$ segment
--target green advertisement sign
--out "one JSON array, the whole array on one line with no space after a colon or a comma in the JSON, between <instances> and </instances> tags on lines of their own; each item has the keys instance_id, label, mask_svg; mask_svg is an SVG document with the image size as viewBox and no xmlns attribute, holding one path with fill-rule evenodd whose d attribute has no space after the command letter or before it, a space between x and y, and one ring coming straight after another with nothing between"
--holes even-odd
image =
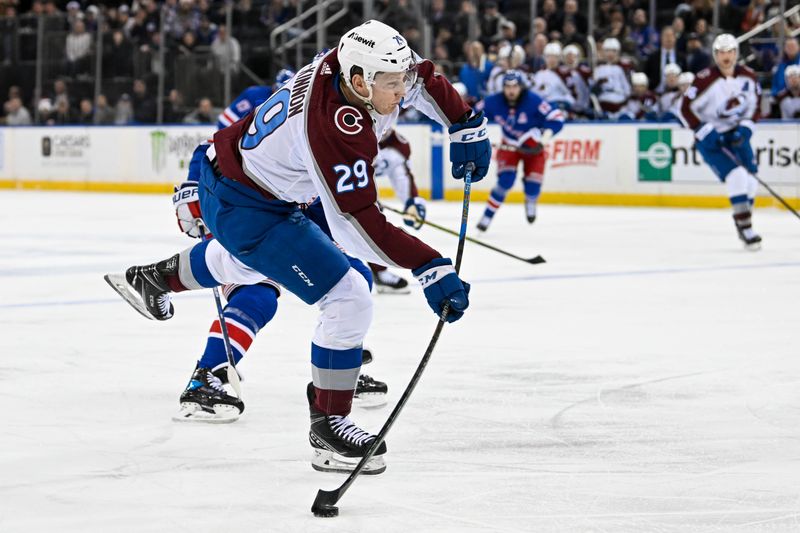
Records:
<instances>
[{"instance_id":1,"label":"green advertisement sign","mask_svg":"<svg viewBox=\"0 0 800 533\"><path fill-rule=\"evenodd\" d=\"M638 163L638 181L672 181L672 131L668 129L639 129L638 134L638 149L637 153Z\"/></svg>"}]
</instances>

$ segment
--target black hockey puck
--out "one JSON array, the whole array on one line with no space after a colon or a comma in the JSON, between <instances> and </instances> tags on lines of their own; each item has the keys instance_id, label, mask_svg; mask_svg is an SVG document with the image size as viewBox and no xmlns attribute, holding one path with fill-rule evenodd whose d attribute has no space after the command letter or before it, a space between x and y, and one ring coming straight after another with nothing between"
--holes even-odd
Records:
<instances>
[{"instance_id":1,"label":"black hockey puck","mask_svg":"<svg viewBox=\"0 0 800 533\"><path fill-rule=\"evenodd\" d=\"M312 511L315 517L325 517L325 518L338 516L338 507L334 506L326 505L320 506L312 506Z\"/></svg>"}]
</instances>

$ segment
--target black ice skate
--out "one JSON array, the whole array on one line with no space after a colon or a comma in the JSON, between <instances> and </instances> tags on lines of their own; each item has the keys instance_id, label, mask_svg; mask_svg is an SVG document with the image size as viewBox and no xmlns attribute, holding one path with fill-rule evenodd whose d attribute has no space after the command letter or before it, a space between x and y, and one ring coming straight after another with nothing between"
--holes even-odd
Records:
<instances>
[{"instance_id":1,"label":"black ice skate","mask_svg":"<svg viewBox=\"0 0 800 533\"><path fill-rule=\"evenodd\" d=\"M223 366L214 371L208 368L196 368L187 387L181 395L180 400L181 407L179 413L172 418L176 421L187 422L220 423L229 423L238 419L245 408L242 400L230 394L225 388L227 381L227 366Z\"/></svg>"},{"instance_id":2,"label":"black ice skate","mask_svg":"<svg viewBox=\"0 0 800 533\"><path fill-rule=\"evenodd\" d=\"M737 213L733 215L734 221L736 225L738 235L747 250L756 251L761 249L762 237L753 231L751 221L751 213L747 211L745 212Z\"/></svg>"},{"instance_id":3,"label":"black ice skate","mask_svg":"<svg viewBox=\"0 0 800 533\"><path fill-rule=\"evenodd\" d=\"M327 415L315 409L314 405L315 391L312 382L307 387L307 393L309 404L311 425L309 435L309 440L314 452L312 466L315 470L325 472L339 472L348 473L352 471L370 447L376 436L368 433L357 426L347 416ZM369 475L375 475L384 472L386 467L383 457L387 450L386 443L382 442L374 455L365 465L362 474Z\"/></svg>"},{"instance_id":4,"label":"black ice skate","mask_svg":"<svg viewBox=\"0 0 800 533\"><path fill-rule=\"evenodd\" d=\"M170 289L164 276L177 274L178 262L178 254L164 261L144 266L134 266L127 269L124 276L116 274L108 274L103 277L116 292L141 314L147 318L155 320L167 320L173 316L174 310L169 297Z\"/></svg>"},{"instance_id":5,"label":"black ice skate","mask_svg":"<svg viewBox=\"0 0 800 533\"><path fill-rule=\"evenodd\" d=\"M376 273L374 277L375 286L378 293L385 294L406 294L410 293L410 289L406 280L387 270L383 270Z\"/></svg>"},{"instance_id":6,"label":"black ice skate","mask_svg":"<svg viewBox=\"0 0 800 533\"><path fill-rule=\"evenodd\" d=\"M364 408L370 408L381 407L387 403L387 397L388 387L386 383L377 380L365 374L359 375L354 397L353 405Z\"/></svg>"}]
</instances>

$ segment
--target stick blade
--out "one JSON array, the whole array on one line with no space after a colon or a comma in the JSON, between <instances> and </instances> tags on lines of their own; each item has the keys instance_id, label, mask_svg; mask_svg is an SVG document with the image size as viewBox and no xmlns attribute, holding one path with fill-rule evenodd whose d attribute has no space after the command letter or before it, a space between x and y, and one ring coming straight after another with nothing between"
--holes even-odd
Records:
<instances>
[{"instance_id":1,"label":"stick blade","mask_svg":"<svg viewBox=\"0 0 800 533\"><path fill-rule=\"evenodd\" d=\"M546 261L541 255L537 255L537 256L526 260L527 263L532 264L538 264L545 263Z\"/></svg>"},{"instance_id":2,"label":"stick blade","mask_svg":"<svg viewBox=\"0 0 800 533\"><path fill-rule=\"evenodd\" d=\"M317 517L334 517L338 516L338 509L335 505L338 501L340 494L339 488L333 491L327 491L319 489L311 509L312 513Z\"/></svg>"}]
</instances>

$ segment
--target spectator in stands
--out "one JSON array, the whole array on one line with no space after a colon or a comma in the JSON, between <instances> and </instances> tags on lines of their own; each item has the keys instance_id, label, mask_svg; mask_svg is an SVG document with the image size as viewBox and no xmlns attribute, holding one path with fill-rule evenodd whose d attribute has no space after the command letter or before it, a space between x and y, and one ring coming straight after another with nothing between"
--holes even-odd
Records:
<instances>
[{"instance_id":1,"label":"spectator in stands","mask_svg":"<svg viewBox=\"0 0 800 533\"><path fill-rule=\"evenodd\" d=\"M91 35L86 32L84 22L77 18L72 25L72 30L67 36L65 50L67 62L67 72L73 76L87 73L89 69L89 55L91 51Z\"/></svg>"},{"instance_id":2,"label":"spectator in stands","mask_svg":"<svg viewBox=\"0 0 800 533\"><path fill-rule=\"evenodd\" d=\"M740 30L743 32L748 32L756 26L764 21L768 4L768 0L751 0L740 25Z\"/></svg>"},{"instance_id":3,"label":"spectator in stands","mask_svg":"<svg viewBox=\"0 0 800 533\"><path fill-rule=\"evenodd\" d=\"M610 23L606 31L600 31L603 41L610 38L614 38L619 41L621 48L621 55L636 57L636 44L629 34L629 29L626 25L623 13L621 9L617 8L612 11L610 19Z\"/></svg>"},{"instance_id":4,"label":"spectator in stands","mask_svg":"<svg viewBox=\"0 0 800 533\"><path fill-rule=\"evenodd\" d=\"M178 46L178 50L181 55L192 55L197 45L196 37L194 33L190 31L186 31L182 36L180 42Z\"/></svg>"},{"instance_id":5,"label":"spectator in stands","mask_svg":"<svg viewBox=\"0 0 800 533\"><path fill-rule=\"evenodd\" d=\"M793 65L800 65L800 46L797 39L789 37L785 41L783 49L783 53L781 61L776 68L772 78L772 83L771 92L773 96L777 96L786 86L785 81L785 71L788 66Z\"/></svg>"},{"instance_id":6,"label":"spectator in stands","mask_svg":"<svg viewBox=\"0 0 800 533\"><path fill-rule=\"evenodd\" d=\"M700 18L695 22L692 34L696 35L700 39L702 47L705 49L710 50L714 37L709 31L708 24L706 19ZM688 34L687 36L687 46L688 44Z\"/></svg>"},{"instance_id":7,"label":"spectator in stands","mask_svg":"<svg viewBox=\"0 0 800 533\"><path fill-rule=\"evenodd\" d=\"M558 12L558 8L555 0L544 0L541 11L539 14L545 24L545 29L541 30L535 29L536 33L545 33L549 30L563 31L563 24L564 20L562 15Z\"/></svg>"},{"instance_id":8,"label":"spectator in stands","mask_svg":"<svg viewBox=\"0 0 800 533\"><path fill-rule=\"evenodd\" d=\"M400 29L401 32L413 27L421 27L421 22L415 14L409 4L408 0L390 0L386 9L380 13L379 19L384 22L391 25L396 28Z\"/></svg>"},{"instance_id":9,"label":"spectator in stands","mask_svg":"<svg viewBox=\"0 0 800 533\"><path fill-rule=\"evenodd\" d=\"M185 110L183 95L176 89L172 89L169 93L164 109L164 123L178 123L182 122L183 118L186 114L186 108Z\"/></svg>"},{"instance_id":10,"label":"spectator in stands","mask_svg":"<svg viewBox=\"0 0 800 533\"><path fill-rule=\"evenodd\" d=\"M522 44L522 40L517 38L516 24L508 19L500 24L500 42L504 41L513 44Z\"/></svg>"},{"instance_id":11,"label":"spectator in stands","mask_svg":"<svg viewBox=\"0 0 800 533\"><path fill-rule=\"evenodd\" d=\"M76 122L83 125L89 125L94 124L94 111L93 106L91 100L87 98L83 98L79 103L78 115Z\"/></svg>"},{"instance_id":12,"label":"spectator in stands","mask_svg":"<svg viewBox=\"0 0 800 533\"><path fill-rule=\"evenodd\" d=\"M215 124L218 113L214 111L211 100L208 98L201 98L198 102L197 108L183 118L183 122L187 124Z\"/></svg>"},{"instance_id":13,"label":"spectator in stands","mask_svg":"<svg viewBox=\"0 0 800 533\"><path fill-rule=\"evenodd\" d=\"M800 119L800 64L788 65L785 71L785 88L778 93L773 114L774 118L793 119Z\"/></svg>"},{"instance_id":14,"label":"spectator in stands","mask_svg":"<svg viewBox=\"0 0 800 533\"><path fill-rule=\"evenodd\" d=\"M179 0L177 6L173 4L169 11L167 26L167 31L172 38L176 40L181 39L186 32L194 32L200 27L201 17L199 11L196 6L194 0Z\"/></svg>"},{"instance_id":15,"label":"spectator in stands","mask_svg":"<svg viewBox=\"0 0 800 533\"><path fill-rule=\"evenodd\" d=\"M477 18L476 4L469 0L461 0L460 9L456 17L455 24L453 31L453 47L459 50L459 54L451 57L455 60L463 58L468 61L468 52L467 45L468 37L472 35L471 31L473 20Z\"/></svg>"},{"instance_id":16,"label":"spectator in stands","mask_svg":"<svg viewBox=\"0 0 800 533\"><path fill-rule=\"evenodd\" d=\"M667 64L674 63L678 65L682 70L686 70L685 56L676 49L676 45L675 32L671 26L666 26L662 29L661 36L661 46L647 58L644 70L648 77L651 90L658 92L663 92L664 86L664 79L663 72L664 68Z\"/></svg>"},{"instance_id":17,"label":"spectator in stands","mask_svg":"<svg viewBox=\"0 0 800 533\"><path fill-rule=\"evenodd\" d=\"M635 9L632 20L632 28L629 35L636 45L636 57L644 59L658 48L659 40L658 32L653 27L648 24L647 14L644 9Z\"/></svg>"},{"instance_id":18,"label":"spectator in stands","mask_svg":"<svg viewBox=\"0 0 800 533\"><path fill-rule=\"evenodd\" d=\"M96 124L106 125L113 124L115 120L115 110L109 106L107 98L104 94L98 94L95 107Z\"/></svg>"},{"instance_id":19,"label":"spectator in stands","mask_svg":"<svg viewBox=\"0 0 800 533\"><path fill-rule=\"evenodd\" d=\"M133 95L132 100L133 116L133 120L138 123L145 124L151 124L156 122L157 115L157 111L155 99L148 95L146 83L141 79L135 79L133 83Z\"/></svg>"},{"instance_id":20,"label":"spectator in stands","mask_svg":"<svg viewBox=\"0 0 800 533\"><path fill-rule=\"evenodd\" d=\"M11 63L13 57L14 47L14 38L16 30L17 20L16 8L11 4L4 6L0 6L0 63L7 65Z\"/></svg>"},{"instance_id":21,"label":"spectator in stands","mask_svg":"<svg viewBox=\"0 0 800 533\"><path fill-rule=\"evenodd\" d=\"M571 44L577 45L583 50L587 50L587 43L586 36L578 31L573 21L564 21L562 36L560 40L565 47Z\"/></svg>"},{"instance_id":22,"label":"spectator in stands","mask_svg":"<svg viewBox=\"0 0 800 533\"><path fill-rule=\"evenodd\" d=\"M676 45L675 46L676 50L680 53L686 53L686 45L687 35L685 31L685 23L682 17L676 16L673 20L670 26L672 28L675 38Z\"/></svg>"},{"instance_id":23,"label":"spectator in stands","mask_svg":"<svg viewBox=\"0 0 800 533\"><path fill-rule=\"evenodd\" d=\"M11 98L4 104L5 120L5 124L9 126L17 126L32 125L32 119L28 110L24 107L21 99L17 96Z\"/></svg>"},{"instance_id":24,"label":"spectator in stands","mask_svg":"<svg viewBox=\"0 0 800 533\"><path fill-rule=\"evenodd\" d=\"M526 58L525 61L526 69L529 73L533 74L547 67L544 57L544 49L548 42L547 37L543 34L537 34L534 38L532 42L527 43L525 49Z\"/></svg>"},{"instance_id":25,"label":"spectator in stands","mask_svg":"<svg viewBox=\"0 0 800 533\"><path fill-rule=\"evenodd\" d=\"M129 94L123 93L118 100L115 109L115 113L114 124L119 125L123 125L130 124L134 119L133 103Z\"/></svg>"},{"instance_id":26,"label":"spectator in stands","mask_svg":"<svg viewBox=\"0 0 800 533\"><path fill-rule=\"evenodd\" d=\"M239 72L241 57L241 49L238 40L232 36L228 35L226 26L220 26L216 36L211 46L211 52L216 58L218 67L224 72L225 68L230 68L233 73Z\"/></svg>"},{"instance_id":27,"label":"spectator in stands","mask_svg":"<svg viewBox=\"0 0 800 533\"><path fill-rule=\"evenodd\" d=\"M49 125L66 125L74 123L74 115L68 103L64 100L61 100L56 103L55 111L51 116L47 123Z\"/></svg>"},{"instance_id":28,"label":"spectator in stands","mask_svg":"<svg viewBox=\"0 0 800 533\"><path fill-rule=\"evenodd\" d=\"M67 106L70 107L71 105L71 100L68 91L67 85L63 79L56 79L53 84L53 91L49 99L52 104L53 108L57 108L59 103L62 101L66 102Z\"/></svg>"},{"instance_id":29,"label":"spectator in stands","mask_svg":"<svg viewBox=\"0 0 800 533\"><path fill-rule=\"evenodd\" d=\"M85 15L83 21L85 25L86 29L88 33L93 34L97 31L98 27L98 18L100 10L96 5L89 5L86 9Z\"/></svg>"},{"instance_id":30,"label":"spectator in stands","mask_svg":"<svg viewBox=\"0 0 800 533\"><path fill-rule=\"evenodd\" d=\"M211 23L210 19L207 17L203 17L196 32L196 40L198 45L205 46L210 46L215 38L217 30L217 26Z\"/></svg>"},{"instance_id":31,"label":"spectator in stands","mask_svg":"<svg viewBox=\"0 0 800 533\"><path fill-rule=\"evenodd\" d=\"M104 63L103 72L106 77L132 77L133 73L133 45L125 36L122 30L118 29L113 31L110 44L104 50Z\"/></svg>"},{"instance_id":32,"label":"spectator in stands","mask_svg":"<svg viewBox=\"0 0 800 533\"><path fill-rule=\"evenodd\" d=\"M432 26L433 34L437 38L442 29L446 29L449 33L454 24L454 17L447 11L445 0L432 0L430 10L429 20Z\"/></svg>"},{"instance_id":33,"label":"spectator in stands","mask_svg":"<svg viewBox=\"0 0 800 533\"><path fill-rule=\"evenodd\" d=\"M484 6L484 12L480 24L481 40L485 48L501 39L502 37L500 30L502 24L508 20L499 12L496 0L488 0Z\"/></svg>"},{"instance_id":34,"label":"spectator in stands","mask_svg":"<svg viewBox=\"0 0 800 533\"><path fill-rule=\"evenodd\" d=\"M52 102L49 98L41 98L37 104L38 120L38 124L50 124L51 117L54 110Z\"/></svg>"},{"instance_id":35,"label":"spectator in stands","mask_svg":"<svg viewBox=\"0 0 800 533\"><path fill-rule=\"evenodd\" d=\"M563 12L557 17L555 25L550 27L550 29L555 29L563 32L564 23L567 21L573 21L578 32L585 35L588 30L588 22L586 16L579 11L577 0L565 0L564 5ZM606 4L611 5L611 2L603 2Z\"/></svg>"},{"instance_id":36,"label":"spectator in stands","mask_svg":"<svg viewBox=\"0 0 800 533\"><path fill-rule=\"evenodd\" d=\"M536 17L533 22L533 27L534 35L539 33L543 34L547 34L549 28L548 24L544 18L540 17ZM573 26L574 28L574 23Z\"/></svg>"},{"instance_id":37,"label":"spectator in stands","mask_svg":"<svg viewBox=\"0 0 800 533\"><path fill-rule=\"evenodd\" d=\"M704 48L701 40L698 35L694 33L690 33L687 37L687 46L686 67L687 71L696 74L711 65L711 56Z\"/></svg>"},{"instance_id":38,"label":"spectator in stands","mask_svg":"<svg viewBox=\"0 0 800 533\"><path fill-rule=\"evenodd\" d=\"M68 24L73 28L75 21L82 20L83 16L81 12L81 6L79 2L74 0L72 0L66 3L66 19Z\"/></svg>"},{"instance_id":39,"label":"spectator in stands","mask_svg":"<svg viewBox=\"0 0 800 533\"><path fill-rule=\"evenodd\" d=\"M485 96L487 84L493 65L488 59L484 51L483 44L479 41L473 41L465 44L467 60L460 70L458 78L467 88L468 97L478 100Z\"/></svg>"}]
</instances>

